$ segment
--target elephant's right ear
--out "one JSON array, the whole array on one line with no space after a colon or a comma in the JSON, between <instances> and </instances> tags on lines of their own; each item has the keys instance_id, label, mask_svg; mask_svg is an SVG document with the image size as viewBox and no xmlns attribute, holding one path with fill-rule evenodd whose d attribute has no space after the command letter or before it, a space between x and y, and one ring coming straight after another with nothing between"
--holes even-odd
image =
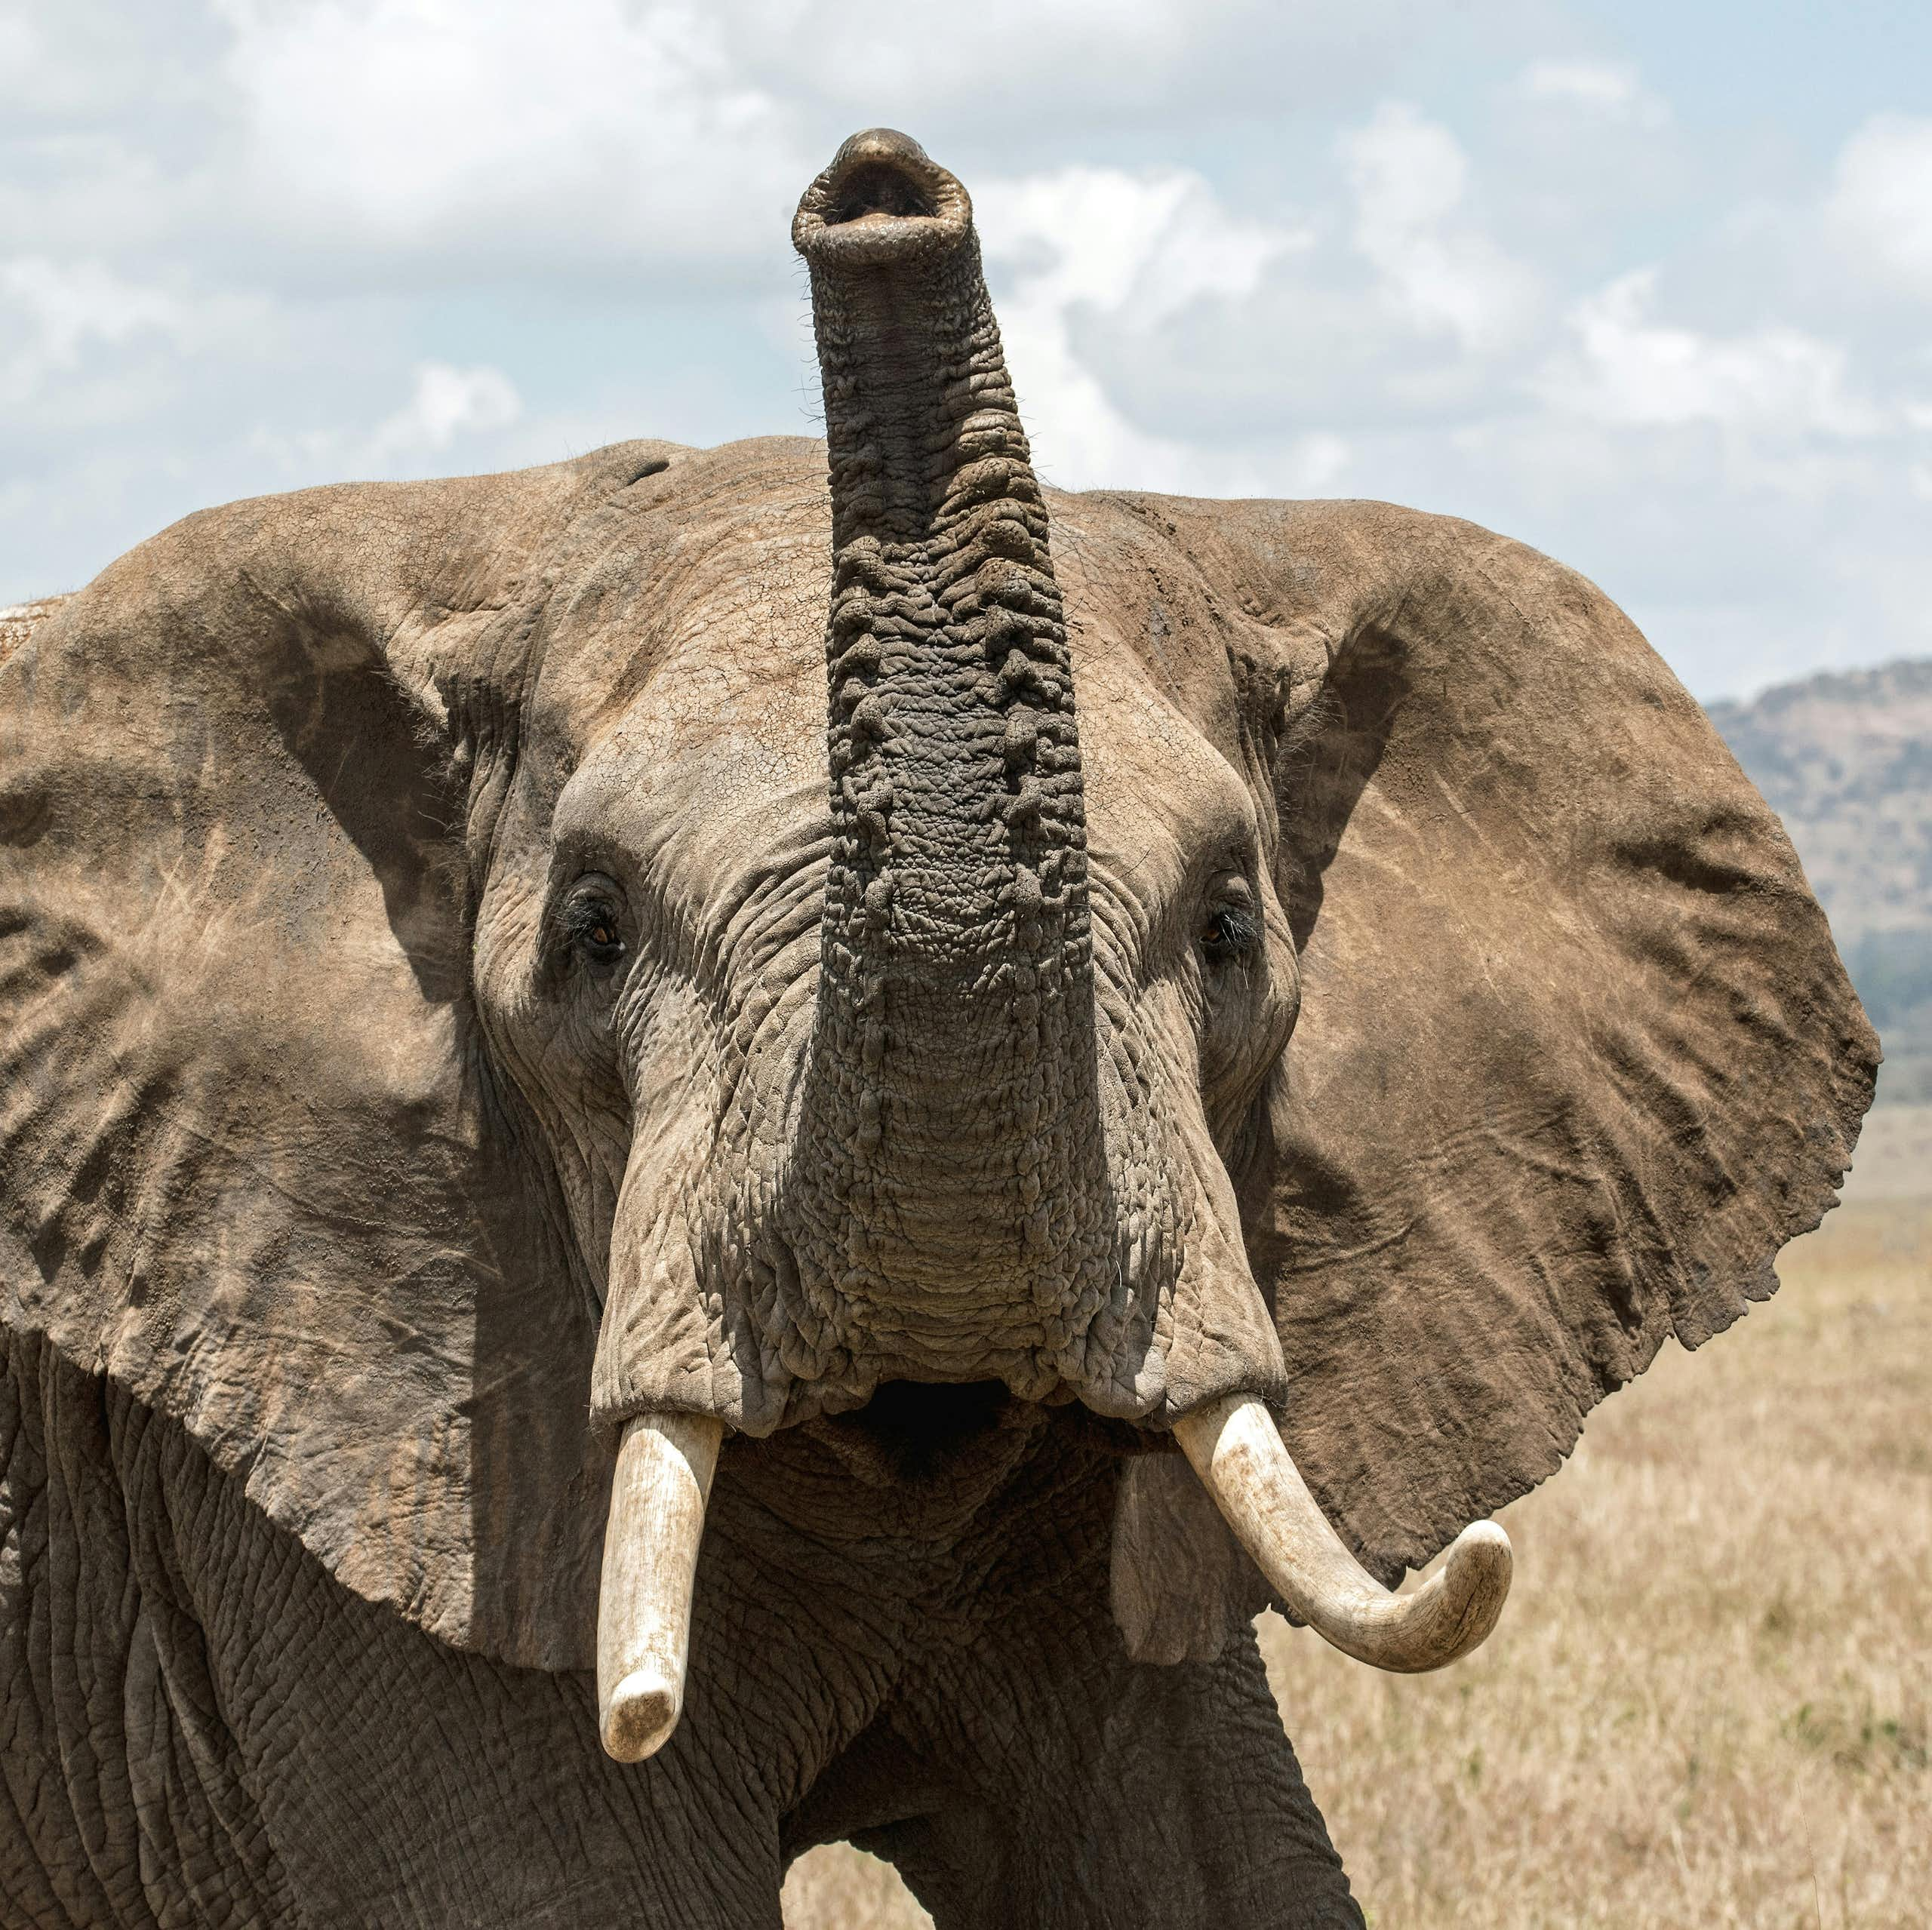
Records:
<instances>
[{"instance_id":1,"label":"elephant's right ear","mask_svg":"<svg viewBox=\"0 0 1932 1930\"><path fill-rule=\"evenodd\" d=\"M1872 1089L1877 1048L1783 831L1695 704L1621 613L1574 572L1471 524L1366 503L1174 506L1179 538L1229 612L1257 737L1272 739L1280 894L1300 954L1300 1017L1268 1091L1240 1189L1250 1259L1272 1305L1291 1389L1283 1431L1309 1483L1370 1564L1389 1580L1554 1470L1600 1396L1643 1370L1667 1337L1694 1347L1774 1288L1773 1257L1832 1205Z\"/></svg>"},{"instance_id":2,"label":"elephant's right ear","mask_svg":"<svg viewBox=\"0 0 1932 1930\"><path fill-rule=\"evenodd\" d=\"M582 1665L589 1657L604 1475L585 1450L592 1307L553 1230L562 1222L517 1115L485 1075L469 997L468 853L472 745L453 736L438 688L479 690L512 674L540 587L527 587L588 484L587 463L522 476L316 491L208 512L142 546L53 612L0 665L0 1317L170 1415L345 1583L452 1640L531 1665Z\"/></svg>"}]
</instances>

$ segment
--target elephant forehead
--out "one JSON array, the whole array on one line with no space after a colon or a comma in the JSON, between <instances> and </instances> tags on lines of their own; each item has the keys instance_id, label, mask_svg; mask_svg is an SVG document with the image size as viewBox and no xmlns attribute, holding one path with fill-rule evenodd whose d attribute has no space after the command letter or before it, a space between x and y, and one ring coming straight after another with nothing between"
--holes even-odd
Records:
<instances>
[{"instance_id":1,"label":"elephant forehead","mask_svg":"<svg viewBox=\"0 0 1932 1930\"><path fill-rule=\"evenodd\" d=\"M1106 496L1051 494L1057 569L1066 592L1072 659L1083 709L1094 687L1109 670L1160 692L1174 711L1230 759L1238 757L1240 730L1231 663L1229 603L1196 561L1159 527L1159 499L1147 499L1140 511Z\"/></svg>"},{"instance_id":2,"label":"elephant forehead","mask_svg":"<svg viewBox=\"0 0 1932 1930\"><path fill-rule=\"evenodd\" d=\"M568 586L552 593L535 698L525 720L540 755L561 757L570 767L588 762L619 735L637 742L655 720L681 751L691 749L713 733L730 734L767 702L787 703L797 692L817 706L816 733L823 738L824 632L829 589L829 541L821 469L740 476L727 449L672 467L681 490L669 503L640 508L614 540L587 564L568 566Z\"/></svg>"},{"instance_id":3,"label":"elephant forehead","mask_svg":"<svg viewBox=\"0 0 1932 1930\"><path fill-rule=\"evenodd\" d=\"M1243 865L1252 847L1256 827L1254 805L1247 787L1222 751L1130 659L1110 654L1081 667L1081 732L1090 855L1102 872L1137 880L1142 888L1160 894L1208 867Z\"/></svg>"},{"instance_id":4,"label":"elephant forehead","mask_svg":"<svg viewBox=\"0 0 1932 1930\"><path fill-rule=\"evenodd\" d=\"M553 825L558 845L609 850L669 884L708 898L786 850L811 847L829 833L823 666L816 641L809 661L760 647L761 640L693 637L674 646L629 705L604 729L561 794Z\"/></svg>"}]
</instances>

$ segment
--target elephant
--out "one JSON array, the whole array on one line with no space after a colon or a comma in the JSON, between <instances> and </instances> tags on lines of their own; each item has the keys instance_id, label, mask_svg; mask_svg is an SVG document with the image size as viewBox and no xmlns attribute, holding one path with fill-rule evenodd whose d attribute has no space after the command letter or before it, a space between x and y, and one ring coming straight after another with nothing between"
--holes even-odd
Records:
<instances>
[{"instance_id":1,"label":"elephant","mask_svg":"<svg viewBox=\"0 0 1932 1930\"><path fill-rule=\"evenodd\" d=\"M890 1858L940 1925L1355 1925L1364 1920L1267 1689L1251 1623L1270 1601L1369 1664L1414 1670L1453 1661L1495 1622L1510 1557L1491 1514L1559 1467L1592 1407L1675 1338L1694 1348L1774 1289L1777 1251L1835 1203L1878 1054L1788 840L1687 692L1593 585L1469 523L1368 502L1220 501L1046 487L1034 472L961 183L905 135L876 129L847 141L799 204L827 433L700 449L638 441L517 474L316 488L198 512L0 628L0 1889L11 1925L777 1925L788 1861L841 1839Z\"/></svg>"}]
</instances>

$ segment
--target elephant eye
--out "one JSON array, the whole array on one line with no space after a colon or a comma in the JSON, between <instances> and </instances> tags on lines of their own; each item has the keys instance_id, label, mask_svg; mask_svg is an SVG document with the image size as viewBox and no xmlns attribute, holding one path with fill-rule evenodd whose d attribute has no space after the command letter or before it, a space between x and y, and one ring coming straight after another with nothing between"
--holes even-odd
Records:
<instances>
[{"instance_id":1,"label":"elephant eye","mask_svg":"<svg viewBox=\"0 0 1932 1930\"><path fill-rule=\"evenodd\" d=\"M1262 934L1260 923L1244 885L1237 894L1231 893L1211 910L1197 939L1202 953L1211 965L1223 967L1250 956L1259 945Z\"/></svg>"},{"instance_id":2,"label":"elephant eye","mask_svg":"<svg viewBox=\"0 0 1932 1930\"><path fill-rule=\"evenodd\" d=\"M617 908L611 897L594 888L579 890L565 902L561 922L570 945L587 964L606 970L621 960L626 949Z\"/></svg>"}]
</instances>

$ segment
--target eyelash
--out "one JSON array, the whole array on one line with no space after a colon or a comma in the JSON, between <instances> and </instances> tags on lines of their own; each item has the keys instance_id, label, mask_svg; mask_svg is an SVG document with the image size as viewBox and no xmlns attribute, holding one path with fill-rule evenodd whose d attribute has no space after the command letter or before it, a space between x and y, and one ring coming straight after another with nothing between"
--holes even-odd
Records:
<instances>
[{"instance_id":1,"label":"eyelash","mask_svg":"<svg viewBox=\"0 0 1932 1930\"><path fill-rule=\"evenodd\" d=\"M1211 964L1229 963L1249 954L1258 946L1262 934L1258 918L1245 906L1228 904L1218 907L1211 914L1199 938L1202 951Z\"/></svg>"},{"instance_id":2,"label":"eyelash","mask_svg":"<svg viewBox=\"0 0 1932 1930\"><path fill-rule=\"evenodd\" d=\"M620 961L626 949L616 913L608 902L594 896L569 900L563 909L559 923L571 946L593 966L608 967ZM599 933L609 934L600 939Z\"/></svg>"}]
</instances>

